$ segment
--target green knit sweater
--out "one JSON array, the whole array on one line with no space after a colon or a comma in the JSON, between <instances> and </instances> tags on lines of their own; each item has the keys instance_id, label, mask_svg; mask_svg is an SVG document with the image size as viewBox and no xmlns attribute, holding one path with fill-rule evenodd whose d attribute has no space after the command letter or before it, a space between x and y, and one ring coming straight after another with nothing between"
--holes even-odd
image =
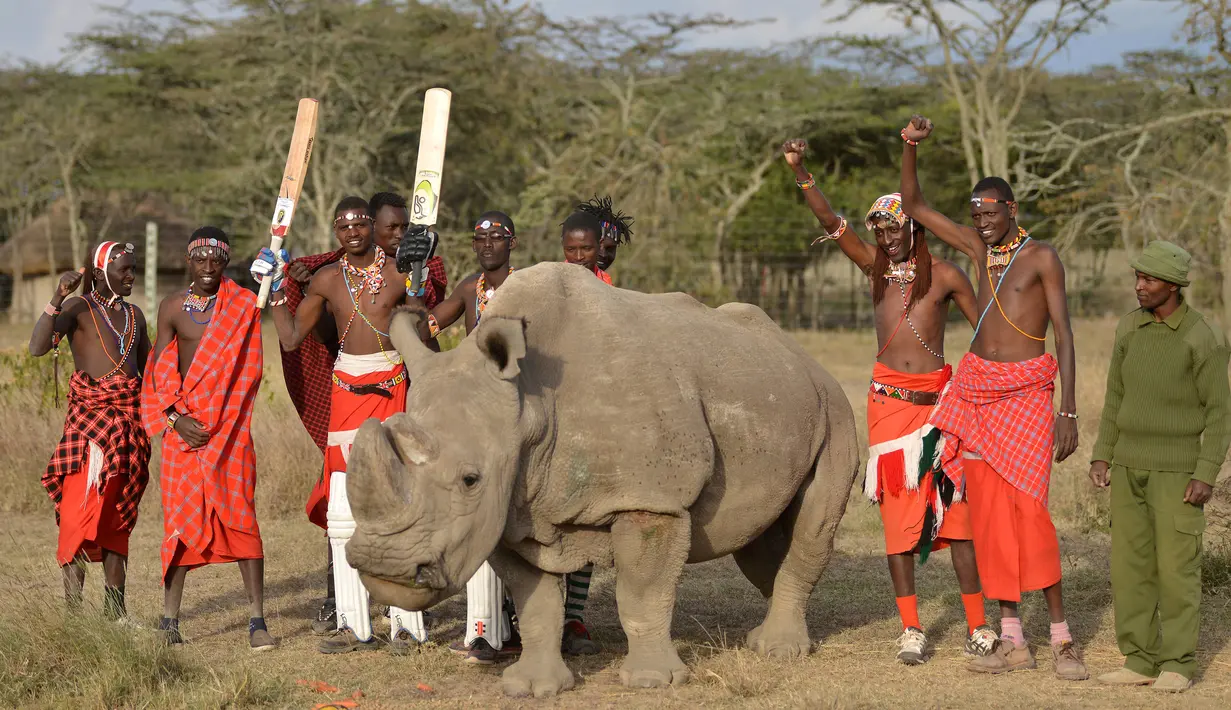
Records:
<instances>
[{"instance_id":1,"label":"green knit sweater","mask_svg":"<svg viewBox=\"0 0 1231 710\"><path fill-rule=\"evenodd\" d=\"M1177 310L1162 322L1155 321L1152 313L1139 309L1125 316L1118 324L1113 354L1108 373L1105 402L1092 459L1138 469L1192 473L1193 478L1214 485L1231 441L1231 419L1229 413L1228 361L1231 354L1224 333L1210 325L1203 315L1182 302Z\"/></svg>"}]
</instances>

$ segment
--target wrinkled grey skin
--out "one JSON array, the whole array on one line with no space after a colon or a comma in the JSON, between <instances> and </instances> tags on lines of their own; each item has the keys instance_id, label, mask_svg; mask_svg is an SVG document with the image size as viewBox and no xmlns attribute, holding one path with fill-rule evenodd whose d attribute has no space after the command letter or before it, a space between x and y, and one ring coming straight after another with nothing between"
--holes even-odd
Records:
<instances>
[{"instance_id":1,"label":"wrinkled grey skin","mask_svg":"<svg viewBox=\"0 0 1231 710\"><path fill-rule=\"evenodd\" d=\"M517 604L524 652L503 675L504 692L514 696L547 696L572 687L574 680L559 651L564 609L559 576L590 563L615 566L618 612L630 646L620 674L628 686L652 687L683 682L689 673L669 638L676 588L683 565L733 554L741 570L770 602L766 619L748 634L749 645L765 655L792 656L807 653L810 643L804 615L806 604L832 553L833 539L860 464L853 411L837 382L757 308L739 303L711 309L682 294L649 295L613 288L573 264L542 264L513 273L492 298L478 328L455 349L436 355L419 343L412 313L395 316L392 339L406 362L412 383L405 414L363 424L352 447L347 487L357 527L346 553L376 600L411 610L426 609L461 591L469 577L489 558Z\"/></svg>"}]
</instances>

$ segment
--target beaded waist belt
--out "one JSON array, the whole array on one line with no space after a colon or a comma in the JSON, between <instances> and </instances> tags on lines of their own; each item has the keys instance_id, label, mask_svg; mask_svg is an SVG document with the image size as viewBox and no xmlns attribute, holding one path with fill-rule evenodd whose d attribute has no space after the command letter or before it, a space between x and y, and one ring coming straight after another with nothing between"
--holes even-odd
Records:
<instances>
[{"instance_id":1,"label":"beaded waist belt","mask_svg":"<svg viewBox=\"0 0 1231 710\"><path fill-rule=\"evenodd\" d=\"M373 388L379 389L387 392L406 380L406 371L404 368L395 376L379 383L364 385L352 385L341 380L335 372L332 376L332 382L342 390L352 393L366 394L370 393Z\"/></svg>"},{"instance_id":2,"label":"beaded waist belt","mask_svg":"<svg viewBox=\"0 0 1231 710\"><path fill-rule=\"evenodd\" d=\"M935 406L938 402L941 395L937 392L927 392L911 390L900 387L889 385L872 380L870 384L870 394L908 402L915 405L924 406Z\"/></svg>"}]
</instances>

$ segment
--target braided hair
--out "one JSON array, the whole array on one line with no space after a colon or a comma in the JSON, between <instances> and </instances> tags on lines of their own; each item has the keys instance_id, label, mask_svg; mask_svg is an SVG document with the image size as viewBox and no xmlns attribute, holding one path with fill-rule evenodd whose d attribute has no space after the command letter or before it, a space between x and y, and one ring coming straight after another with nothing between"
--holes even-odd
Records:
<instances>
[{"instance_id":1,"label":"braided hair","mask_svg":"<svg viewBox=\"0 0 1231 710\"><path fill-rule=\"evenodd\" d=\"M578 212L586 213L594 216L602 223L603 229L599 239L610 237L618 244L630 243L632 234L630 227L633 222L633 218L614 209L610 196L599 197L595 195L591 200L578 204L576 208Z\"/></svg>"}]
</instances>

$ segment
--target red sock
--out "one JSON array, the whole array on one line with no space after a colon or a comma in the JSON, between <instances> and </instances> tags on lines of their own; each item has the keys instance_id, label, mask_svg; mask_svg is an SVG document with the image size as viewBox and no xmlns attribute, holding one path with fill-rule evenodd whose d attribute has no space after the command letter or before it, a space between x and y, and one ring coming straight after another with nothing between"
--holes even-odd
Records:
<instances>
[{"instance_id":1,"label":"red sock","mask_svg":"<svg viewBox=\"0 0 1231 710\"><path fill-rule=\"evenodd\" d=\"M917 595L910 595L912 596L897 597L896 602L898 607L904 630L912 627L921 629L921 625L919 619L917 605Z\"/></svg>"},{"instance_id":2,"label":"red sock","mask_svg":"<svg viewBox=\"0 0 1231 710\"><path fill-rule=\"evenodd\" d=\"M986 624L983 595L980 591L972 594L962 594L961 596L968 627L968 633L972 633L977 628Z\"/></svg>"}]
</instances>

